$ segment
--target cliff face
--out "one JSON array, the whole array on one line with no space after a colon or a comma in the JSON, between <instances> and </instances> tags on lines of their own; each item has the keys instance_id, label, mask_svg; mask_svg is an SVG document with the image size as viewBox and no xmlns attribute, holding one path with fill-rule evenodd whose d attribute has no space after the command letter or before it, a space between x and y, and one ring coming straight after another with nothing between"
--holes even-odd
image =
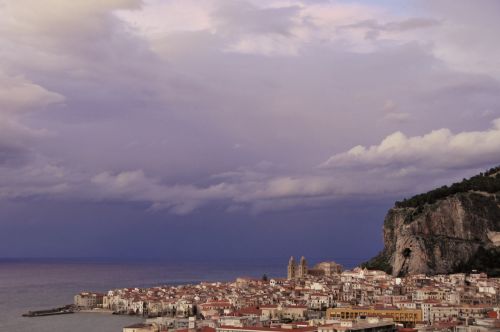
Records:
<instances>
[{"instance_id":1,"label":"cliff face","mask_svg":"<svg viewBox=\"0 0 500 332\"><path fill-rule=\"evenodd\" d=\"M409 207L405 208L394 208L389 211L384 222L384 250L383 254L392 268L392 275L401 275L421 273L429 274L454 272L467 268L467 265L474 265L476 256L482 252L496 251L498 244L495 240L500 233L500 198L494 194L470 192L472 193L459 193L420 208ZM498 256L497 266L500 267L500 256Z\"/></svg>"},{"instance_id":2,"label":"cliff face","mask_svg":"<svg viewBox=\"0 0 500 332\"><path fill-rule=\"evenodd\" d=\"M400 202L393 208L389 210L386 216L383 229L384 235L384 249L378 256L363 265L368 268L384 270L396 276L403 276L407 274L435 274L461 272L466 272L475 269L481 270L493 275L500 275L500 193L495 193L473 190L462 192L454 193L438 200L406 206Z\"/></svg>"}]
</instances>

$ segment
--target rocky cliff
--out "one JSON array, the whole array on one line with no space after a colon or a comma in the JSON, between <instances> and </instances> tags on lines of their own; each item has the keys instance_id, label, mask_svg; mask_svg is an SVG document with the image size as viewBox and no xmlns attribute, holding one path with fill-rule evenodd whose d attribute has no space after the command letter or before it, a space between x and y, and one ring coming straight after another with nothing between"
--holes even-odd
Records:
<instances>
[{"instance_id":1,"label":"rocky cliff","mask_svg":"<svg viewBox=\"0 0 500 332\"><path fill-rule=\"evenodd\" d=\"M475 269L494 275L500 275L500 167L448 187L442 187L433 191L399 202L387 213L383 227L384 237L384 249L378 256L363 265L368 268L384 270L396 276L421 273L430 274L465 272Z\"/></svg>"}]
</instances>

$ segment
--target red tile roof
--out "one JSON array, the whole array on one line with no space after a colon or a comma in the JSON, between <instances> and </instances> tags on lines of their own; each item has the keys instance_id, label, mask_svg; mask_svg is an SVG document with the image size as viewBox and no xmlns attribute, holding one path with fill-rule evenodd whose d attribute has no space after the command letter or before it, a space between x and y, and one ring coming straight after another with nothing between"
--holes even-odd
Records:
<instances>
[{"instance_id":1,"label":"red tile roof","mask_svg":"<svg viewBox=\"0 0 500 332\"><path fill-rule=\"evenodd\" d=\"M249 331L270 332L308 332L317 331L317 327L310 327L288 328L284 328L262 327L244 327L226 326L222 326L217 329L218 330L223 330L244 331Z\"/></svg>"}]
</instances>

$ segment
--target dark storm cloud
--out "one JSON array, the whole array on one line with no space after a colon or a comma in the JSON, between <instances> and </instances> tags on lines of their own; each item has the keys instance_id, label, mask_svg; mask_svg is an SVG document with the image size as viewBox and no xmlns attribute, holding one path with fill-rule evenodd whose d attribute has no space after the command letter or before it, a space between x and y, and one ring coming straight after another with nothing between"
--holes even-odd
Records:
<instances>
[{"instance_id":1,"label":"dark storm cloud","mask_svg":"<svg viewBox=\"0 0 500 332\"><path fill-rule=\"evenodd\" d=\"M0 144L0 165L7 165L5 166L16 165L22 163L26 161L26 156L27 152L25 149L16 147L14 146L4 145Z\"/></svg>"},{"instance_id":2,"label":"dark storm cloud","mask_svg":"<svg viewBox=\"0 0 500 332\"><path fill-rule=\"evenodd\" d=\"M339 199L364 197L380 193L401 194L457 174L455 159L464 174L499 161L496 145L497 124L490 123L499 116L498 76L475 66L460 70L456 67L476 56L472 51L464 58L453 50L461 45L453 36L469 22L459 13L428 9L414 14L390 14L382 8L360 4L292 1L286 3L250 1L189 1L143 2L127 0L76 2L52 1L43 5L36 1L5 1L0 28L3 44L1 69L6 87L19 86L16 93L0 95L0 174L7 180L0 186L2 197L38 197L90 201L115 201L144 204L154 210L165 209L183 215L204 207L224 205L224 211L268 211L305 207L318 208ZM413 143L442 137L447 154L430 144L417 161L401 155ZM340 170L337 164L385 165L370 171ZM420 176L422 171L438 163L439 168L426 182ZM451 163L440 163L439 154L451 159ZM484 67L494 67L495 61L487 58ZM378 38L364 38L374 30ZM475 149L474 143L480 142L484 149ZM12 167L14 160L23 167Z\"/></svg>"}]
</instances>

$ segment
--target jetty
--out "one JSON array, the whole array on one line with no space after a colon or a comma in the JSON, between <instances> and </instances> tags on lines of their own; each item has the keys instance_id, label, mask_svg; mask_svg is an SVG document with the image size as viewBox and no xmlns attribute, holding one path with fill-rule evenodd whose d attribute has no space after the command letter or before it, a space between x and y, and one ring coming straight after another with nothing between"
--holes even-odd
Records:
<instances>
[{"instance_id":1,"label":"jetty","mask_svg":"<svg viewBox=\"0 0 500 332\"><path fill-rule=\"evenodd\" d=\"M29 311L29 312L22 315L24 317L36 317L47 316L56 315L67 314L71 314L75 312L75 309L73 305L66 305L66 306L49 309L43 310L33 311Z\"/></svg>"}]
</instances>

